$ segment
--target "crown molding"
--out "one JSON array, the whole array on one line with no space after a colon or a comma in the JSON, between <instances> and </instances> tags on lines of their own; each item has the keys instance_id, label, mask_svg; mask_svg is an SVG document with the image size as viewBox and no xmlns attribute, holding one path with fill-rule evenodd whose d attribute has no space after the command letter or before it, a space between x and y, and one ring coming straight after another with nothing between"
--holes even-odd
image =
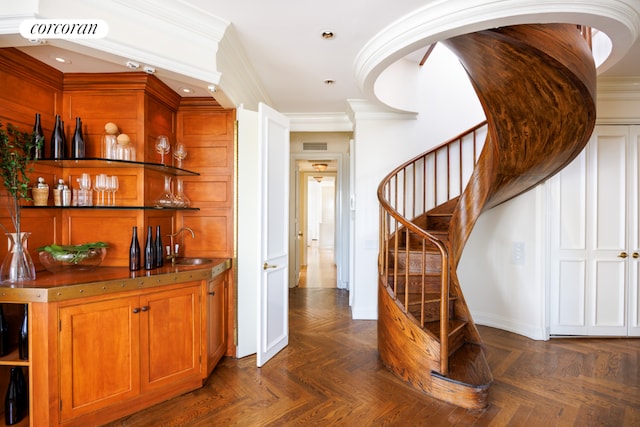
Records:
<instances>
[{"instance_id":1,"label":"crown molding","mask_svg":"<svg viewBox=\"0 0 640 427\"><path fill-rule=\"evenodd\" d=\"M234 27L230 24L219 44L219 49L217 53L217 60L218 70L221 74L219 85L216 89L217 94L216 99L220 98L219 103L228 108L235 108L242 105L251 110L257 111L259 102L269 105L273 105L256 72L243 49Z\"/></svg>"},{"instance_id":2,"label":"crown molding","mask_svg":"<svg viewBox=\"0 0 640 427\"><path fill-rule=\"evenodd\" d=\"M290 122L290 130L298 132L349 132L353 131L353 124L346 113L285 113L285 116L289 118Z\"/></svg>"},{"instance_id":3,"label":"crown molding","mask_svg":"<svg viewBox=\"0 0 640 427\"><path fill-rule=\"evenodd\" d=\"M640 76L636 77L615 77L599 78L597 81L597 91L598 99L636 99L640 100Z\"/></svg>"},{"instance_id":4,"label":"crown molding","mask_svg":"<svg viewBox=\"0 0 640 427\"><path fill-rule=\"evenodd\" d=\"M387 108L379 102L375 102L365 99L349 99L347 101L349 108L349 115L353 123L356 124L358 120L416 120L418 115L416 112L405 112Z\"/></svg>"}]
</instances>

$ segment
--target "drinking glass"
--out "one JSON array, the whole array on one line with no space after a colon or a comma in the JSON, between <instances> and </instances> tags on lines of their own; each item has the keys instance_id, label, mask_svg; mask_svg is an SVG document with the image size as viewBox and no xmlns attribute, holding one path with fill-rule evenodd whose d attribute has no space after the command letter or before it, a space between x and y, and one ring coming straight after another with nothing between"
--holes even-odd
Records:
<instances>
[{"instance_id":1,"label":"drinking glass","mask_svg":"<svg viewBox=\"0 0 640 427\"><path fill-rule=\"evenodd\" d=\"M98 194L98 199L96 203L103 206L105 204L104 197L104 193L107 187L107 174L100 174L95 176L95 181L94 188Z\"/></svg>"},{"instance_id":2,"label":"drinking glass","mask_svg":"<svg viewBox=\"0 0 640 427\"><path fill-rule=\"evenodd\" d=\"M161 162L164 166L165 161L164 159L165 155L169 153L171 148L168 137L164 136L165 135L161 135L157 137L155 145L156 152L160 153L161 158Z\"/></svg>"},{"instance_id":3,"label":"drinking glass","mask_svg":"<svg viewBox=\"0 0 640 427\"><path fill-rule=\"evenodd\" d=\"M82 173L80 177L77 181L79 186L78 197L77 205L82 206L87 206L91 205L89 196L91 189L92 182L91 181L91 176L87 173Z\"/></svg>"},{"instance_id":4,"label":"drinking glass","mask_svg":"<svg viewBox=\"0 0 640 427\"><path fill-rule=\"evenodd\" d=\"M182 160L184 160L187 156L187 151L185 145L182 143L176 143L175 147L174 148L173 156L177 161L177 166L178 168L182 168Z\"/></svg>"},{"instance_id":5,"label":"drinking glass","mask_svg":"<svg viewBox=\"0 0 640 427\"><path fill-rule=\"evenodd\" d=\"M112 195L110 204L115 207L115 197L116 193L119 188L119 184L118 177L116 176L110 176L108 181L109 183L109 187Z\"/></svg>"}]
</instances>

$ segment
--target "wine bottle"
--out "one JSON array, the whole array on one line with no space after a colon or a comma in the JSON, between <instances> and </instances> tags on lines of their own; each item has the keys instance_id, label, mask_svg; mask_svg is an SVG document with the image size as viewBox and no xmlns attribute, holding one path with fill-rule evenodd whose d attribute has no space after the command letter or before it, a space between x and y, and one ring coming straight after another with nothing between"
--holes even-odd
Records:
<instances>
[{"instance_id":1,"label":"wine bottle","mask_svg":"<svg viewBox=\"0 0 640 427\"><path fill-rule=\"evenodd\" d=\"M59 115L56 115L54 127L50 142L50 157L53 159L61 159L65 157L65 141L63 131L63 125Z\"/></svg>"},{"instance_id":2,"label":"wine bottle","mask_svg":"<svg viewBox=\"0 0 640 427\"><path fill-rule=\"evenodd\" d=\"M43 130L41 124L41 117L40 113L36 113L34 126L33 131L33 147L31 151L31 155L32 159L39 159L43 158L44 147L45 141Z\"/></svg>"},{"instance_id":3,"label":"wine bottle","mask_svg":"<svg viewBox=\"0 0 640 427\"><path fill-rule=\"evenodd\" d=\"M152 227L148 226L144 257L145 257L144 265L146 270L150 270L155 268L155 246L153 240L152 231Z\"/></svg>"},{"instance_id":4,"label":"wine bottle","mask_svg":"<svg viewBox=\"0 0 640 427\"><path fill-rule=\"evenodd\" d=\"M161 230L159 224L156 227L156 236L154 244L155 250L155 263L156 267L162 267L164 263L163 261L164 257L163 250L163 245L161 237Z\"/></svg>"},{"instance_id":5,"label":"wine bottle","mask_svg":"<svg viewBox=\"0 0 640 427\"><path fill-rule=\"evenodd\" d=\"M9 345L8 324L3 312L3 307L0 303L0 356L5 356L10 352Z\"/></svg>"},{"instance_id":6,"label":"wine bottle","mask_svg":"<svg viewBox=\"0 0 640 427\"><path fill-rule=\"evenodd\" d=\"M85 157L85 142L83 137L82 126L82 122L80 117L76 117L76 126L74 134L71 143L71 158L81 159Z\"/></svg>"},{"instance_id":7,"label":"wine bottle","mask_svg":"<svg viewBox=\"0 0 640 427\"><path fill-rule=\"evenodd\" d=\"M23 320L21 326L19 337L19 358L22 360L29 360L28 333L28 304L24 304L24 315Z\"/></svg>"},{"instance_id":8,"label":"wine bottle","mask_svg":"<svg viewBox=\"0 0 640 427\"><path fill-rule=\"evenodd\" d=\"M137 231L137 226L133 226L132 238L129 255L129 267L130 271L135 271L140 270L141 266L140 253L140 248L138 240Z\"/></svg>"},{"instance_id":9,"label":"wine bottle","mask_svg":"<svg viewBox=\"0 0 640 427\"><path fill-rule=\"evenodd\" d=\"M65 124L63 120L61 118L61 125L62 145L62 158L67 158L67 152L68 154L67 147L67 141L65 129Z\"/></svg>"},{"instance_id":10,"label":"wine bottle","mask_svg":"<svg viewBox=\"0 0 640 427\"><path fill-rule=\"evenodd\" d=\"M13 425L19 422L21 418L20 410L18 400L18 393L17 374L16 367L12 367L10 371L10 378L9 383L5 397L5 425Z\"/></svg>"},{"instance_id":11,"label":"wine bottle","mask_svg":"<svg viewBox=\"0 0 640 427\"><path fill-rule=\"evenodd\" d=\"M19 417L21 419L28 414L29 407L28 390L26 380L23 371L21 367L16 367L16 386Z\"/></svg>"}]
</instances>

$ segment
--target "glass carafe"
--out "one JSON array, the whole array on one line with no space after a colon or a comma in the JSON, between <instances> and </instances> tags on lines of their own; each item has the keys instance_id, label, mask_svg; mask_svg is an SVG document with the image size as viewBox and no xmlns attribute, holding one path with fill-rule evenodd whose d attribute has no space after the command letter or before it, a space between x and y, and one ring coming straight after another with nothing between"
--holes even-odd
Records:
<instances>
[{"instance_id":1,"label":"glass carafe","mask_svg":"<svg viewBox=\"0 0 640 427\"><path fill-rule=\"evenodd\" d=\"M35 266L28 251L27 244L27 240L31 233L29 232L21 232L19 239L17 233L5 233L9 242L9 250L0 268L0 281L12 283L27 280L34 280L36 276Z\"/></svg>"},{"instance_id":2,"label":"glass carafe","mask_svg":"<svg viewBox=\"0 0 640 427\"><path fill-rule=\"evenodd\" d=\"M190 205L190 201L184 192L184 183L182 178L176 178L176 187L175 200L176 206L181 207L187 207Z\"/></svg>"},{"instance_id":3,"label":"glass carafe","mask_svg":"<svg viewBox=\"0 0 640 427\"><path fill-rule=\"evenodd\" d=\"M161 195L156 200L155 205L159 207L175 207L176 203L175 197L172 192L171 183L172 178L168 175L164 175L164 189Z\"/></svg>"}]
</instances>

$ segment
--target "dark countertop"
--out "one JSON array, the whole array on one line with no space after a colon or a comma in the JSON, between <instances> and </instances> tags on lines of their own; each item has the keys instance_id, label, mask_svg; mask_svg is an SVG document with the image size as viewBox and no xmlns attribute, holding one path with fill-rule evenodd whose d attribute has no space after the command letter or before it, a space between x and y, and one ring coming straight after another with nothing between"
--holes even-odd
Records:
<instances>
[{"instance_id":1,"label":"dark countertop","mask_svg":"<svg viewBox=\"0 0 640 427\"><path fill-rule=\"evenodd\" d=\"M155 287L199 280L208 280L222 273L231 267L231 260L227 258L216 258L210 263L198 265L175 265L169 264L157 269L149 270L129 271L128 267L98 267L89 271L79 271L52 273L46 271L37 271L36 280L13 284L9 283L0 283L0 302L52 302Z\"/></svg>"}]
</instances>

